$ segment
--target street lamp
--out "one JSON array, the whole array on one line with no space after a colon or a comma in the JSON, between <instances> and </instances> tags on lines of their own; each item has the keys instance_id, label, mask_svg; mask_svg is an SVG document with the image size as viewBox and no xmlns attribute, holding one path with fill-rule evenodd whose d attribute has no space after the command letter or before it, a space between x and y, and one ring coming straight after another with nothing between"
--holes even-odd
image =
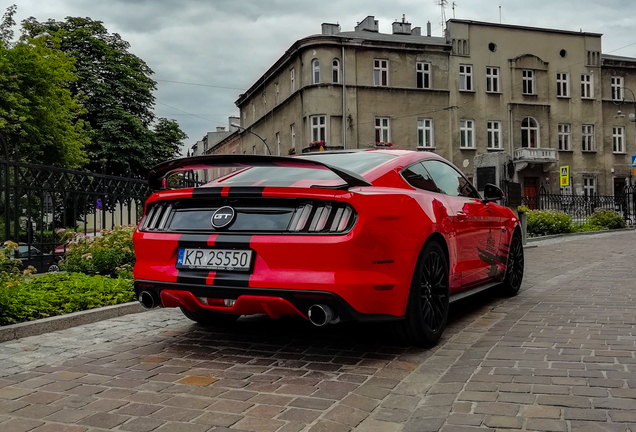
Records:
<instances>
[{"instance_id":1,"label":"street lamp","mask_svg":"<svg viewBox=\"0 0 636 432\"><path fill-rule=\"evenodd\" d=\"M239 125L231 122L230 126L235 127L238 129L252 134L261 140L267 149L267 150L270 156L272 154L270 149L265 140L266 139L264 139L254 132Z\"/></svg>"}]
</instances>

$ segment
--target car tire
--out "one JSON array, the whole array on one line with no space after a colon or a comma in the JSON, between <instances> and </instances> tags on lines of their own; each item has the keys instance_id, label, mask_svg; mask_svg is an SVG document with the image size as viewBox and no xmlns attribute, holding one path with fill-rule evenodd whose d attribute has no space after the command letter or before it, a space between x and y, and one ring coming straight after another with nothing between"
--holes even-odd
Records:
<instances>
[{"instance_id":1,"label":"car tire","mask_svg":"<svg viewBox=\"0 0 636 432\"><path fill-rule=\"evenodd\" d=\"M58 264L52 264L48 267L47 272L50 273L56 273L60 272L60 268Z\"/></svg>"},{"instance_id":2,"label":"car tire","mask_svg":"<svg viewBox=\"0 0 636 432\"><path fill-rule=\"evenodd\" d=\"M437 242L428 242L421 252L415 267L404 319L396 323L399 337L409 344L420 346L434 346L439 340L447 323L449 308L449 275L448 264L445 252Z\"/></svg>"},{"instance_id":3,"label":"car tire","mask_svg":"<svg viewBox=\"0 0 636 432\"><path fill-rule=\"evenodd\" d=\"M519 291L523 280L524 270L524 254L522 240L519 231L515 231L510 242L506 270L503 282L500 286L499 289L500 294L506 296L515 296Z\"/></svg>"},{"instance_id":4,"label":"car tire","mask_svg":"<svg viewBox=\"0 0 636 432\"><path fill-rule=\"evenodd\" d=\"M195 312L189 310L183 307L180 307L181 312L189 319L205 326L222 326L230 324L236 321L241 316L234 314L227 314L214 312L204 309L200 309Z\"/></svg>"}]
</instances>

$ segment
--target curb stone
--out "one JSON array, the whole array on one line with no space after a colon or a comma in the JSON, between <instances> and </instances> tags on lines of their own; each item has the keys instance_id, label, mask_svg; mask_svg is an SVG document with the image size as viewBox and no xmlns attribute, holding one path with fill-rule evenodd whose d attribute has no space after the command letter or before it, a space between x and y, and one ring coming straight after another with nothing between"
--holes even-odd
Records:
<instances>
[{"instance_id":1,"label":"curb stone","mask_svg":"<svg viewBox=\"0 0 636 432\"><path fill-rule=\"evenodd\" d=\"M82 311L26 322L10 325L0 327L0 343L29 336L34 336L59 330L67 329L73 327L96 322L116 317L130 314L143 312L146 310L136 301L123 304L108 306Z\"/></svg>"},{"instance_id":2,"label":"curb stone","mask_svg":"<svg viewBox=\"0 0 636 432\"><path fill-rule=\"evenodd\" d=\"M636 230L636 227L627 227L629 228L617 229L611 229L595 231L591 231L571 233L565 233L543 236L531 237L527 238L527 243L533 243L540 242L544 240L550 240L565 237L579 236L592 235L615 233L627 231L632 231Z\"/></svg>"}]
</instances>

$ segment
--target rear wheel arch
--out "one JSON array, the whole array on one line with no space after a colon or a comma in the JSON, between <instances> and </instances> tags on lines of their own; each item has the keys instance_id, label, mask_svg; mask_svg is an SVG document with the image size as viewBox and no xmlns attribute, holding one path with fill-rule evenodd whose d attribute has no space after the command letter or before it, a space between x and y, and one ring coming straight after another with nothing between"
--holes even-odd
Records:
<instances>
[{"instance_id":1,"label":"rear wheel arch","mask_svg":"<svg viewBox=\"0 0 636 432\"><path fill-rule=\"evenodd\" d=\"M441 233L437 232L433 232L427 239L422 246L420 250L420 255L429 242L436 242L443 250L445 255L446 261L450 269L450 255L448 246L447 242L445 238Z\"/></svg>"}]
</instances>

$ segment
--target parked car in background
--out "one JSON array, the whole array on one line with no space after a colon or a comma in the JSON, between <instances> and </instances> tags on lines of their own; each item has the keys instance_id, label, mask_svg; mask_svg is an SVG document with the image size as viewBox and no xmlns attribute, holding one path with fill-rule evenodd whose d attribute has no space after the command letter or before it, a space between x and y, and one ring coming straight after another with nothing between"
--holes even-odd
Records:
<instances>
[{"instance_id":1,"label":"parked car in background","mask_svg":"<svg viewBox=\"0 0 636 432\"><path fill-rule=\"evenodd\" d=\"M299 315L319 326L346 320L387 322L409 343L420 345L436 344L446 325L450 302L494 286L506 295L515 295L520 289L524 271L524 258L519 221L511 210L494 202L504 197L498 186L486 185L483 199L470 182L455 166L434 153L387 149L370 149L363 151L321 152L290 157L245 155L221 155L184 158L160 164L150 172L150 185L158 191L147 200L145 215L133 237L136 251L135 290L139 302L146 307L179 307L185 316L201 324L222 324L236 320L240 315L266 314L275 319L283 315ZM234 167L239 170L198 188L166 190L169 180L184 170Z\"/></svg>"},{"instance_id":2,"label":"parked car in background","mask_svg":"<svg viewBox=\"0 0 636 432\"><path fill-rule=\"evenodd\" d=\"M63 257L68 251L70 246L66 243L55 247L53 254L59 256ZM82 231L74 233L77 236L82 236L90 238L95 237L101 237L101 231L94 231L80 232Z\"/></svg>"},{"instance_id":3,"label":"parked car in background","mask_svg":"<svg viewBox=\"0 0 636 432\"><path fill-rule=\"evenodd\" d=\"M18 248L13 257L19 259L22 263L25 270L28 266L32 266L36 269L37 273L54 272L60 271L60 267L59 264L62 259L60 255L42 253L39 249L33 246L30 246L25 243L19 243Z\"/></svg>"}]
</instances>

